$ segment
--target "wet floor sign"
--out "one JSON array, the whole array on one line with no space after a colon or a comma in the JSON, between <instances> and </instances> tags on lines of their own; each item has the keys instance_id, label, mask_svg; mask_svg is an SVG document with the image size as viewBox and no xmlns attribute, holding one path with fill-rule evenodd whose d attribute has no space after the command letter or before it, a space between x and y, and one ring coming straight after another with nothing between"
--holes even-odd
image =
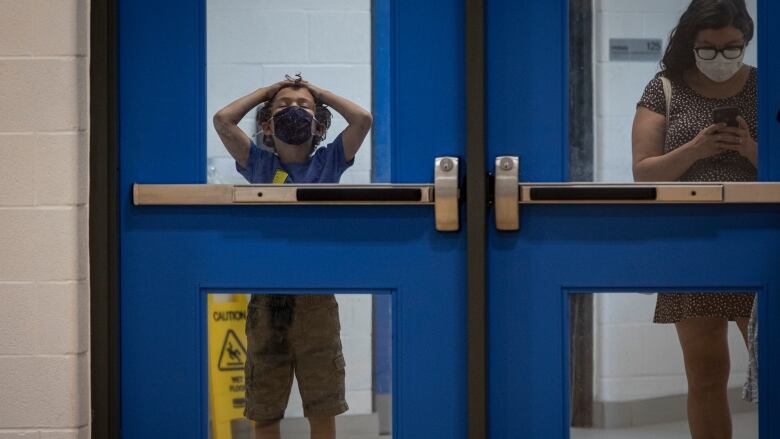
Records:
<instances>
[{"instance_id":1,"label":"wet floor sign","mask_svg":"<svg viewBox=\"0 0 780 439\"><path fill-rule=\"evenodd\" d=\"M243 418L245 403L245 389L244 366L247 355L246 347L245 326L248 300L245 294L219 295L209 294L208 299L208 333L210 414L212 439L232 439L231 421Z\"/></svg>"}]
</instances>

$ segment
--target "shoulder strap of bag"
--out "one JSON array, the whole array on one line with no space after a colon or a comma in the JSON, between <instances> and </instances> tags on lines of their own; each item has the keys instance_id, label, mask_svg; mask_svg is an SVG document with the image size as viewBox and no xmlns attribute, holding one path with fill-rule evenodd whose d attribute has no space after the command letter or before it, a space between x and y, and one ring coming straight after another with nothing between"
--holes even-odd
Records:
<instances>
[{"instance_id":1,"label":"shoulder strap of bag","mask_svg":"<svg viewBox=\"0 0 780 439\"><path fill-rule=\"evenodd\" d=\"M672 88L671 81L667 78L663 76L659 77L662 82L665 99L666 111L665 110L667 125L668 125L669 118L670 114L670 109L672 94Z\"/></svg>"}]
</instances>

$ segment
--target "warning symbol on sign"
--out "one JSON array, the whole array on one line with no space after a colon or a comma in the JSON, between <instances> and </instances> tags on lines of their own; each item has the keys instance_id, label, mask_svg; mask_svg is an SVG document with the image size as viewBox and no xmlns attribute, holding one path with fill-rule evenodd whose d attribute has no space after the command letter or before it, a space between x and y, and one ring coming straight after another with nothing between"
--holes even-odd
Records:
<instances>
[{"instance_id":1,"label":"warning symbol on sign","mask_svg":"<svg viewBox=\"0 0 780 439\"><path fill-rule=\"evenodd\" d=\"M220 354L218 362L218 369L222 371L243 370L247 354L246 350L233 330L229 329L226 334Z\"/></svg>"}]
</instances>

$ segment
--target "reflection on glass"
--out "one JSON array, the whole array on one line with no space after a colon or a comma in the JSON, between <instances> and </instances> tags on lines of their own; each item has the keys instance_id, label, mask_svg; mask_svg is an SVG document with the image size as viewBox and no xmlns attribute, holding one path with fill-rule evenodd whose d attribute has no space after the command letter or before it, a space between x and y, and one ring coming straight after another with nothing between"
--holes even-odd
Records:
<instances>
[{"instance_id":1,"label":"reflection on glass","mask_svg":"<svg viewBox=\"0 0 780 439\"><path fill-rule=\"evenodd\" d=\"M338 183L344 171L354 163L355 157L372 124L372 117L369 112L351 101L306 81L299 74L294 77L287 75L284 80L259 89L236 100L221 109L214 115L213 124L221 141L236 162L236 169L250 184L285 184ZM329 108L335 109L347 122L347 127L328 144L319 147L327 137L333 115ZM242 131L238 123L255 108L256 140L260 146Z\"/></svg>"},{"instance_id":2,"label":"reflection on glass","mask_svg":"<svg viewBox=\"0 0 780 439\"><path fill-rule=\"evenodd\" d=\"M232 157L220 156L213 157L209 157L207 164L207 182L210 184L246 184L246 179L237 172L235 166L235 161Z\"/></svg>"},{"instance_id":3,"label":"reflection on glass","mask_svg":"<svg viewBox=\"0 0 780 439\"><path fill-rule=\"evenodd\" d=\"M757 81L756 0L680 0L676 1L635 3L570 0L570 177L572 181L628 182L719 181L751 181L757 179ZM677 437L717 437L733 419L734 438L757 437L755 406L741 400L743 383L755 384L752 366L756 364L756 350L744 348L753 345L748 324L754 302L752 295L699 293L649 295L608 293L571 295L571 404L572 438ZM702 412L721 414L704 418Z\"/></svg>"},{"instance_id":4,"label":"reflection on glass","mask_svg":"<svg viewBox=\"0 0 780 439\"><path fill-rule=\"evenodd\" d=\"M210 294L208 298L210 438L230 437L234 439L291 438L390 437L390 375L390 296L362 294L332 295Z\"/></svg>"},{"instance_id":5,"label":"reflection on glass","mask_svg":"<svg viewBox=\"0 0 780 439\"><path fill-rule=\"evenodd\" d=\"M371 126L371 16L370 1L335 6L299 4L280 2L248 2L228 0L207 0L207 138L209 163L217 163L224 158L233 162L233 167L213 166L209 168L209 182L218 183L342 183L370 183L372 146L368 133Z\"/></svg>"},{"instance_id":6,"label":"reflection on glass","mask_svg":"<svg viewBox=\"0 0 780 439\"><path fill-rule=\"evenodd\" d=\"M569 294L571 319L570 345L571 435L573 439L644 437L682 438L717 437L733 425L733 438L758 438L757 409L748 390L755 384L753 367L757 364L754 332L749 329L755 312L755 294L746 292L666 293L650 294L611 293Z\"/></svg>"},{"instance_id":7,"label":"reflection on glass","mask_svg":"<svg viewBox=\"0 0 780 439\"><path fill-rule=\"evenodd\" d=\"M571 128L570 176L573 181L631 182L714 181L751 181L757 178L757 81L756 0L683 0L668 2L645 2L635 10L625 4L570 0ZM663 78L669 78L669 87L665 87Z\"/></svg>"}]
</instances>

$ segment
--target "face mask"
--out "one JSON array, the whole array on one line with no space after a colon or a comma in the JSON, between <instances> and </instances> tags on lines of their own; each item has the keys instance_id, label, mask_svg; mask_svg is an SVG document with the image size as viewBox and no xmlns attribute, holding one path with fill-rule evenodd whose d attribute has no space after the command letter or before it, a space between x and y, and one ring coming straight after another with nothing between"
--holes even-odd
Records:
<instances>
[{"instance_id":1,"label":"face mask","mask_svg":"<svg viewBox=\"0 0 780 439\"><path fill-rule=\"evenodd\" d=\"M733 59L726 59L721 52L714 59L710 60L701 59L697 54L695 54L697 67L703 74L711 80L719 83L724 82L732 78L739 70L743 65L742 61L744 57L744 52L739 58Z\"/></svg>"},{"instance_id":2,"label":"face mask","mask_svg":"<svg viewBox=\"0 0 780 439\"><path fill-rule=\"evenodd\" d=\"M300 145L306 143L313 135L313 125L314 117L307 111L303 108L298 106L290 106L278 112L273 116L274 136L286 143L292 145Z\"/></svg>"}]
</instances>

